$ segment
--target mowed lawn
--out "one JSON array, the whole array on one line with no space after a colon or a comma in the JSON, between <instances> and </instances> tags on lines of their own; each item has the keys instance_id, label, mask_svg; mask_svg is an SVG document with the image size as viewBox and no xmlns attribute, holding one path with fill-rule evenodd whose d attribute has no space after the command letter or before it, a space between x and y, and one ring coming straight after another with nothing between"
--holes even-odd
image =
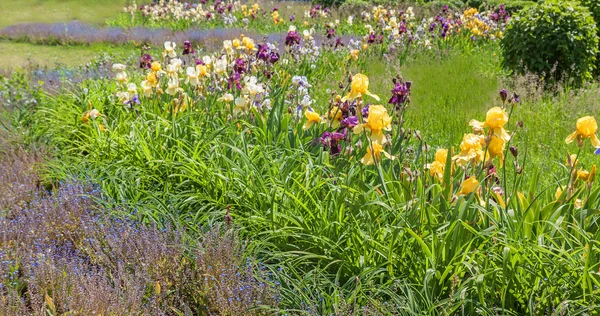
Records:
<instances>
[{"instance_id":1,"label":"mowed lawn","mask_svg":"<svg viewBox=\"0 0 600 316\"><path fill-rule=\"evenodd\" d=\"M0 27L22 23L47 23L66 22L76 20L94 24L102 24L107 18L116 16L129 1L127 0L0 0L0 10L3 14L0 20Z\"/></svg>"},{"instance_id":2,"label":"mowed lawn","mask_svg":"<svg viewBox=\"0 0 600 316\"><path fill-rule=\"evenodd\" d=\"M48 46L25 43L5 42L0 42L0 49L3 53L3 58L0 58L0 70L5 70L28 69L38 67L55 67L59 65L63 65L72 67L83 65L104 53L109 53L115 56L122 58L131 54L135 54L135 49L129 46L115 46L102 44L67 46Z\"/></svg>"}]
</instances>

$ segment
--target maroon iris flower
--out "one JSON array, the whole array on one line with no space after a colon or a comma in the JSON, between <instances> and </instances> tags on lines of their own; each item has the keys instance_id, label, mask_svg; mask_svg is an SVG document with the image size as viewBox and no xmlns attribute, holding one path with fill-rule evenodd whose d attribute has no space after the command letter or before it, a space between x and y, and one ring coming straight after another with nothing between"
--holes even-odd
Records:
<instances>
[{"instance_id":1,"label":"maroon iris flower","mask_svg":"<svg viewBox=\"0 0 600 316\"><path fill-rule=\"evenodd\" d=\"M267 45L265 44L258 44L258 49L256 55L257 58L261 60L267 61L269 57L269 49Z\"/></svg>"},{"instance_id":2,"label":"maroon iris flower","mask_svg":"<svg viewBox=\"0 0 600 316\"><path fill-rule=\"evenodd\" d=\"M275 52L271 52L269 56L269 62L273 64L277 62L278 61L280 57L279 53Z\"/></svg>"},{"instance_id":3,"label":"maroon iris flower","mask_svg":"<svg viewBox=\"0 0 600 316\"><path fill-rule=\"evenodd\" d=\"M190 41L184 41L183 46L183 50L182 55L193 54L195 53L193 46Z\"/></svg>"},{"instance_id":4,"label":"maroon iris flower","mask_svg":"<svg viewBox=\"0 0 600 316\"><path fill-rule=\"evenodd\" d=\"M242 89L240 81L241 81L241 76L239 73L235 72L236 73L232 74L228 80L228 89L232 89L232 86L235 85L235 87L239 90L241 90Z\"/></svg>"},{"instance_id":5,"label":"maroon iris flower","mask_svg":"<svg viewBox=\"0 0 600 316\"><path fill-rule=\"evenodd\" d=\"M291 46L295 44L297 45L300 43L300 39L299 34L297 31L289 31L285 39L285 45L287 46Z\"/></svg>"},{"instance_id":6,"label":"maroon iris flower","mask_svg":"<svg viewBox=\"0 0 600 316\"><path fill-rule=\"evenodd\" d=\"M237 58L236 59L234 65L234 71L237 73L245 73L247 72L246 67L246 63L243 59Z\"/></svg>"},{"instance_id":7,"label":"maroon iris flower","mask_svg":"<svg viewBox=\"0 0 600 316\"><path fill-rule=\"evenodd\" d=\"M507 90L505 89L501 89L499 93L502 101L504 103L506 101L508 94Z\"/></svg>"},{"instance_id":8,"label":"maroon iris flower","mask_svg":"<svg viewBox=\"0 0 600 316\"><path fill-rule=\"evenodd\" d=\"M146 68L150 69L151 68L152 58L150 54L144 53L140 58L139 63L139 67L142 69Z\"/></svg>"},{"instance_id":9,"label":"maroon iris flower","mask_svg":"<svg viewBox=\"0 0 600 316\"><path fill-rule=\"evenodd\" d=\"M327 39L330 39L334 37L335 35L335 29L331 28L333 29L329 29L326 33L326 35Z\"/></svg>"},{"instance_id":10,"label":"maroon iris flower","mask_svg":"<svg viewBox=\"0 0 600 316\"><path fill-rule=\"evenodd\" d=\"M346 130L344 127L343 132L324 132L319 140L325 148L329 148L330 152L332 156L338 155L341 151L340 141L344 140L346 137Z\"/></svg>"}]
</instances>

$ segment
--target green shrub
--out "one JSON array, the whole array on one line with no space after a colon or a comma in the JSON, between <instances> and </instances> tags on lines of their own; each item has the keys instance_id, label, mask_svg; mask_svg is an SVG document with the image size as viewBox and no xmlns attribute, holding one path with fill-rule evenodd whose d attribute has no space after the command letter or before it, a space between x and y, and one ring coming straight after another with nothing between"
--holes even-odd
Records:
<instances>
[{"instance_id":1,"label":"green shrub","mask_svg":"<svg viewBox=\"0 0 600 316\"><path fill-rule=\"evenodd\" d=\"M511 15L515 14L517 12L523 9L536 4L536 1L517 0L513 1L499 0L491 0L486 3L488 4L479 9L487 8L492 9L497 8L501 5L503 5L506 11Z\"/></svg>"},{"instance_id":2,"label":"green shrub","mask_svg":"<svg viewBox=\"0 0 600 316\"><path fill-rule=\"evenodd\" d=\"M598 0L578 0L582 3L581 4L587 7L595 20L598 29L597 34L599 37L599 42L600 40L600 1ZM600 75L600 45L599 47L599 51L596 58L597 58L596 63L597 66L596 71L596 75Z\"/></svg>"},{"instance_id":3,"label":"green shrub","mask_svg":"<svg viewBox=\"0 0 600 316\"><path fill-rule=\"evenodd\" d=\"M319 4L325 7L331 8L332 7L337 7L342 5L347 1L345 0L314 0L313 3L314 4Z\"/></svg>"},{"instance_id":4,"label":"green shrub","mask_svg":"<svg viewBox=\"0 0 600 316\"><path fill-rule=\"evenodd\" d=\"M579 0L583 6L586 6L589 10L595 20L597 25L600 25L600 1L596 0ZM600 35L600 30L599 33Z\"/></svg>"},{"instance_id":5,"label":"green shrub","mask_svg":"<svg viewBox=\"0 0 600 316\"><path fill-rule=\"evenodd\" d=\"M567 1L563 2L549 2L537 4L526 8L513 17L508 24L505 34L501 42L504 57L503 66L518 73L532 72L545 77L548 83L558 80L567 80L576 85L592 78L595 67L596 56L598 48L597 28L591 15L587 9L576 2Z\"/></svg>"},{"instance_id":6,"label":"green shrub","mask_svg":"<svg viewBox=\"0 0 600 316\"><path fill-rule=\"evenodd\" d=\"M455 9L462 8L464 5L462 1L460 0L434 0L436 1L427 2L426 5L427 7L432 8L436 10L440 10L447 4L450 8Z\"/></svg>"}]
</instances>

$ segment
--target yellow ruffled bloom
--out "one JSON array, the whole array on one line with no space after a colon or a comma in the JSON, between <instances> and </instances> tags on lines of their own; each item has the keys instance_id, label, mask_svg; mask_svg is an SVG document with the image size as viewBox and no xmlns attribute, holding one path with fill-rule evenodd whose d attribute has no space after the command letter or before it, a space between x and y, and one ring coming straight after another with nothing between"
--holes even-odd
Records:
<instances>
[{"instance_id":1,"label":"yellow ruffled bloom","mask_svg":"<svg viewBox=\"0 0 600 316\"><path fill-rule=\"evenodd\" d=\"M314 122L315 123L318 123L317 124L321 122L321 116L316 112L309 108L305 112L305 117L309 120L304 124L303 129L306 130L312 126Z\"/></svg>"},{"instance_id":2,"label":"yellow ruffled bloom","mask_svg":"<svg viewBox=\"0 0 600 316\"><path fill-rule=\"evenodd\" d=\"M581 144L586 138L590 138L591 143L593 147L600 148L600 141L596 135L598 127L596 121L593 116L585 116L577 120L576 127L576 131L569 135L566 139L567 145L577 139Z\"/></svg>"},{"instance_id":3,"label":"yellow ruffled bloom","mask_svg":"<svg viewBox=\"0 0 600 316\"><path fill-rule=\"evenodd\" d=\"M355 134L359 134L365 129L371 133L370 137L372 141L376 142L382 145L385 144L386 140L383 130L390 131L392 129L391 125L392 119L389 115L386 108L381 105L369 105L368 117L364 119L364 123L359 125L355 126L353 130Z\"/></svg>"},{"instance_id":4,"label":"yellow ruffled bloom","mask_svg":"<svg viewBox=\"0 0 600 316\"><path fill-rule=\"evenodd\" d=\"M348 95L342 98L342 102L349 100L354 100L359 97L361 97L365 94L370 96L374 98L378 101L380 100L379 97L373 94L368 91L369 83L369 78L365 75L360 73L353 76L351 84L351 90Z\"/></svg>"},{"instance_id":5,"label":"yellow ruffled bloom","mask_svg":"<svg viewBox=\"0 0 600 316\"><path fill-rule=\"evenodd\" d=\"M487 112L485 122L481 122L476 120L471 120L468 124L476 129L481 130L485 128L489 128L489 134L493 135L497 137L501 138L506 142L510 141L510 136L504 128L509 119L508 115L505 110L499 107L494 107Z\"/></svg>"},{"instance_id":6,"label":"yellow ruffled bloom","mask_svg":"<svg viewBox=\"0 0 600 316\"><path fill-rule=\"evenodd\" d=\"M331 125L333 128L337 128L340 124L341 118L342 120L342 114L343 116L341 109L338 108L340 107L334 106L329 110L329 114L328 116L331 121Z\"/></svg>"},{"instance_id":7,"label":"yellow ruffled bloom","mask_svg":"<svg viewBox=\"0 0 600 316\"><path fill-rule=\"evenodd\" d=\"M158 81L158 79L155 72L151 72L146 76L146 80L151 86L155 87L157 85Z\"/></svg>"},{"instance_id":8,"label":"yellow ruffled bloom","mask_svg":"<svg viewBox=\"0 0 600 316\"><path fill-rule=\"evenodd\" d=\"M447 158L448 154L448 150L440 148L436 152L434 161L426 166L429 170L431 176L435 176L441 181L443 180L444 172Z\"/></svg>"},{"instance_id":9,"label":"yellow ruffled bloom","mask_svg":"<svg viewBox=\"0 0 600 316\"><path fill-rule=\"evenodd\" d=\"M254 41L251 38L247 37L243 37L242 42L242 43L246 49L250 51L252 50L256 50Z\"/></svg>"},{"instance_id":10,"label":"yellow ruffled bloom","mask_svg":"<svg viewBox=\"0 0 600 316\"><path fill-rule=\"evenodd\" d=\"M491 161L493 158L498 157L500 158L500 166L503 166L504 161L505 141L501 138L494 136L492 136L491 140L487 147L487 161Z\"/></svg>"},{"instance_id":11,"label":"yellow ruffled bloom","mask_svg":"<svg viewBox=\"0 0 600 316\"><path fill-rule=\"evenodd\" d=\"M580 169L578 170L577 171L577 179L585 181L587 181L589 177L590 173L589 171Z\"/></svg>"},{"instance_id":12,"label":"yellow ruffled bloom","mask_svg":"<svg viewBox=\"0 0 600 316\"><path fill-rule=\"evenodd\" d=\"M458 194L460 196L467 195L476 191L480 184L478 180L473 176L471 176L471 177L464 181L463 182L461 186L460 190Z\"/></svg>"},{"instance_id":13,"label":"yellow ruffled bloom","mask_svg":"<svg viewBox=\"0 0 600 316\"><path fill-rule=\"evenodd\" d=\"M376 142L372 142L371 146L367 147L367 152L363 158L362 157L361 162L365 165L372 165L375 163L375 159L377 162L381 161L381 154L383 154L389 159L394 160L395 158L396 157L392 156L383 149L383 146Z\"/></svg>"},{"instance_id":14,"label":"yellow ruffled bloom","mask_svg":"<svg viewBox=\"0 0 600 316\"><path fill-rule=\"evenodd\" d=\"M485 144L484 137L481 135L477 135L470 133L472 134L465 134L462 141L460 145L460 153L453 157L457 165L464 166L470 162L477 163L482 162L484 157L484 153L482 149Z\"/></svg>"},{"instance_id":15,"label":"yellow ruffled bloom","mask_svg":"<svg viewBox=\"0 0 600 316\"><path fill-rule=\"evenodd\" d=\"M596 165L593 165L591 171L589 171L581 169L577 170L576 175L577 179L582 181L587 182L591 184L594 181L596 172Z\"/></svg>"}]
</instances>

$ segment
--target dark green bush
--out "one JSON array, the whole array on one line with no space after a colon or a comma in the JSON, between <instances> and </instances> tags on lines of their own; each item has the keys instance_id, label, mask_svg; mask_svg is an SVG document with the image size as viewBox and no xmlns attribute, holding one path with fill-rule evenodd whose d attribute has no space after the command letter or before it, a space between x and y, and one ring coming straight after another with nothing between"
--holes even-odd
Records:
<instances>
[{"instance_id":1,"label":"dark green bush","mask_svg":"<svg viewBox=\"0 0 600 316\"><path fill-rule=\"evenodd\" d=\"M331 8L333 7L337 7L342 5L347 1L345 0L312 0L313 4L319 4L325 7Z\"/></svg>"},{"instance_id":2,"label":"dark green bush","mask_svg":"<svg viewBox=\"0 0 600 316\"><path fill-rule=\"evenodd\" d=\"M583 5L587 7L594 18L595 19L598 30L597 35L600 37L600 0L579 0L582 4ZM600 45L599 47L599 51L597 57L596 64L597 66L596 71L596 75L600 75ZM599 39L600 42L600 38Z\"/></svg>"},{"instance_id":3,"label":"dark green bush","mask_svg":"<svg viewBox=\"0 0 600 316\"><path fill-rule=\"evenodd\" d=\"M501 43L504 58L503 63L505 67L518 73L532 72L542 76L550 83L559 80L567 80L577 85L592 78L592 74L595 69L596 55L598 51L598 39L596 35L597 29L594 21L588 9L577 2L567 1L540 3L527 7L511 18Z\"/></svg>"},{"instance_id":4,"label":"dark green bush","mask_svg":"<svg viewBox=\"0 0 600 316\"><path fill-rule=\"evenodd\" d=\"M521 10L537 3L535 1L517 0L490 0L483 6L479 9L487 8L485 9L492 9L497 8L501 5L503 5L508 14L512 15Z\"/></svg>"}]
</instances>

